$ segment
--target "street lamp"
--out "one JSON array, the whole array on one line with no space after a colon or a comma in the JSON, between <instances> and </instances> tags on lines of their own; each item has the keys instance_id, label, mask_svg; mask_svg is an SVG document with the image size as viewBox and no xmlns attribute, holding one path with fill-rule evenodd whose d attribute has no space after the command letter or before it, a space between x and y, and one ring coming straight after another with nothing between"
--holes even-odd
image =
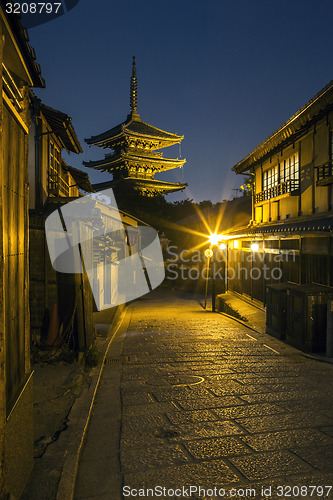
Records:
<instances>
[{"instance_id":1,"label":"street lamp","mask_svg":"<svg viewBox=\"0 0 333 500\"><path fill-rule=\"evenodd\" d=\"M220 241L221 241L223 237L221 234L217 234L216 232L210 235L209 240L211 247L216 246L217 246Z\"/></svg>"},{"instance_id":2,"label":"street lamp","mask_svg":"<svg viewBox=\"0 0 333 500\"><path fill-rule=\"evenodd\" d=\"M213 255L213 251L211 247L211 246L205 250L205 256L207 259L207 265L206 269L207 269L206 279L205 296L205 300L204 309L206 309L207 303L208 284L209 275L210 263L210 259Z\"/></svg>"},{"instance_id":3,"label":"street lamp","mask_svg":"<svg viewBox=\"0 0 333 500\"><path fill-rule=\"evenodd\" d=\"M206 277L205 298L205 302L204 309L206 309L207 302L208 284L210 264L210 260L214 253L214 249L219 248L223 251L226 247L225 243L220 243L223 238L223 234L218 234L215 232L210 235L208 239L210 244L209 248L205 250L205 255L207 259L207 273ZM212 312L215 312L215 269L213 269L212 282Z\"/></svg>"}]
</instances>

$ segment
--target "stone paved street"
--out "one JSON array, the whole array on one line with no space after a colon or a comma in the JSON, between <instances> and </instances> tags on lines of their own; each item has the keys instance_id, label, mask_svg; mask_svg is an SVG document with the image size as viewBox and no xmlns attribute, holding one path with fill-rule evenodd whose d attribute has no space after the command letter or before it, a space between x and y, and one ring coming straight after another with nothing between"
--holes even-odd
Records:
<instances>
[{"instance_id":1,"label":"stone paved street","mask_svg":"<svg viewBox=\"0 0 333 500\"><path fill-rule=\"evenodd\" d=\"M211 491L189 494L189 489L159 498L254 498L274 498L327 498L328 486L333 485L333 365L312 360L267 335L261 335L222 315L204 311L197 299L161 289L135 302L128 308L124 324L109 354L110 360L105 366L79 467L76 499L95 498L115 500L135 497L135 492L121 496L122 488L127 486L132 489L162 487L171 489L194 486L206 489L225 488L225 494L216 495ZM137 491L137 498L157 498L148 493L144 496ZM278 486L291 486L282 491ZM333 489L328 498L333 498Z\"/></svg>"}]
</instances>

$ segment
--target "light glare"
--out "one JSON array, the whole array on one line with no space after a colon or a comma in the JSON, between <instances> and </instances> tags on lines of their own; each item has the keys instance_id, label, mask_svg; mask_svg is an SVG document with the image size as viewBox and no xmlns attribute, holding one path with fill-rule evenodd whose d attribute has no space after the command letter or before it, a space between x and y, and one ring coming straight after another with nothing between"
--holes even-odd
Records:
<instances>
[{"instance_id":1,"label":"light glare","mask_svg":"<svg viewBox=\"0 0 333 500\"><path fill-rule=\"evenodd\" d=\"M220 234L212 233L209 238L209 240L212 246L218 245L218 244L222 237Z\"/></svg>"}]
</instances>

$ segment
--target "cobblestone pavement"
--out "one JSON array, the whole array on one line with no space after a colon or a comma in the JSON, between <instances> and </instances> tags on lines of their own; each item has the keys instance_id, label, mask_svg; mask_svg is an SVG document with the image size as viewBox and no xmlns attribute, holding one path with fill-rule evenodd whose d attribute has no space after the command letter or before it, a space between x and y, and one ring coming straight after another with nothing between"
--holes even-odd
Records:
<instances>
[{"instance_id":1,"label":"cobblestone pavement","mask_svg":"<svg viewBox=\"0 0 333 500\"><path fill-rule=\"evenodd\" d=\"M105 366L79 470L76 499L97 498L114 500L124 498L198 498L202 499L229 498L326 498L333 481L333 365L311 360L267 335L257 335L237 322L218 314L204 311L198 302L192 298L172 294L162 289L135 302L127 312L128 330L118 338L112 356L122 356L123 362L116 358ZM138 490L157 486L172 490L160 496ZM189 486L206 489L200 493L190 490ZM333 498L333 489L328 498Z\"/></svg>"}]
</instances>

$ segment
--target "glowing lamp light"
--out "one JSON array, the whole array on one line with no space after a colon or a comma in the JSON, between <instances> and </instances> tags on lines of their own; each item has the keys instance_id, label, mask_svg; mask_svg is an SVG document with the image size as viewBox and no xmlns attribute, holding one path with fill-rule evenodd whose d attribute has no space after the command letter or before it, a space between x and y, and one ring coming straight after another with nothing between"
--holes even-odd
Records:
<instances>
[{"instance_id":1,"label":"glowing lamp light","mask_svg":"<svg viewBox=\"0 0 333 500\"><path fill-rule=\"evenodd\" d=\"M212 233L209 238L209 240L212 246L217 246L219 242L221 239L221 235L216 233Z\"/></svg>"},{"instance_id":2,"label":"glowing lamp light","mask_svg":"<svg viewBox=\"0 0 333 500\"><path fill-rule=\"evenodd\" d=\"M234 240L234 245L233 243L234 249L238 249L239 247L239 241L238 240Z\"/></svg>"},{"instance_id":3,"label":"glowing lamp light","mask_svg":"<svg viewBox=\"0 0 333 500\"><path fill-rule=\"evenodd\" d=\"M221 250L225 250L226 248L226 244L225 243L221 243L219 246L220 251Z\"/></svg>"},{"instance_id":4,"label":"glowing lamp light","mask_svg":"<svg viewBox=\"0 0 333 500\"><path fill-rule=\"evenodd\" d=\"M251 250L255 252L259 250L259 246L258 243L252 243L251 246Z\"/></svg>"},{"instance_id":5,"label":"glowing lamp light","mask_svg":"<svg viewBox=\"0 0 333 500\"><path fill-rule=\"evenodd\" d=\"M205 253L206 258L208 258L212 257L213 253L212 249L207 249L206 248Z\"/></svg>"}]
</instances>

